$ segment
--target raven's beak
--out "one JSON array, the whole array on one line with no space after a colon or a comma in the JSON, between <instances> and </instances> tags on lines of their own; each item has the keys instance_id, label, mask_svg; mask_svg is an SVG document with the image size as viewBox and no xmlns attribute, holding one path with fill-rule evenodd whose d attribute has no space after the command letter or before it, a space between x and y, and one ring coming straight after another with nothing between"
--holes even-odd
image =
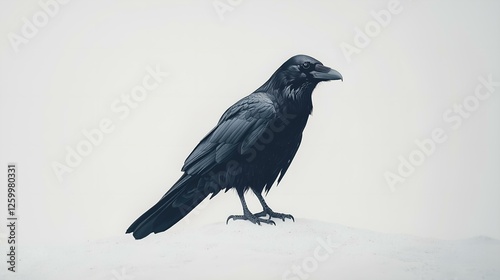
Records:
<instances>
[{"instance_id":1,"label":"raven's beak","mask_svg":"<svg viewBox=\"0 0 500 280\"><path fill-rule=\"evenodd\" d=\"M322 81L335 80L339 80L339 79L343 81L343 77L342 76L339 72L335 70L320 64L316 64L314 70L310 72L314 78L319 80Z\"/></svg>"}]
</instances>

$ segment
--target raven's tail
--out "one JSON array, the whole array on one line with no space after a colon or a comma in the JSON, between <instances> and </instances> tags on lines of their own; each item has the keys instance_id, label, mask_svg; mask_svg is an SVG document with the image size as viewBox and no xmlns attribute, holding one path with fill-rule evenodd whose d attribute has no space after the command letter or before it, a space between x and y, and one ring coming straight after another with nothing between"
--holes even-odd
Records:
<instances>
[{"instance_id":1,"label":"raven's tail","mask_svg":"<svg viewBox=\"0 0 500 280\"><path fill-rule=\"evenodd\" d=\"M185 216L207 197L209 193L204 193L203 188L199 188L198 182L198 178L187 175L183 175L165 195L152 207L142 215L127 229L126 233L133 233L134 239L141 239L153 232L156 233L164 231L168 229L175 224Z\"/></svg>"}]
</instances>

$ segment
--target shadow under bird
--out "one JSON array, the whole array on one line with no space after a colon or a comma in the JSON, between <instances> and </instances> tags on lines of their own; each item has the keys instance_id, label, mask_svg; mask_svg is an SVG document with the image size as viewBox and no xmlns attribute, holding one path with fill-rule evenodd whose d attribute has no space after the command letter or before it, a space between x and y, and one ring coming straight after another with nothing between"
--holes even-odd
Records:
<instances>
[{"instance_id":1,"label":"shadow under bird","mask_svg":"<svg viewBox=\"0 0 500 280\"><path fill-rule=\"evenodd\" d=\"M274 212L266 203L262 194L269 191L275 181L280 182L290 165L301 143L303 131L313 108L311 95L317 84L323 81L343 79L341 74L308 55L296 55L289 59L257 90L237 102L226 110L215 127L205 136L187 158L182 169L184 173L159 201L141 216L127 229L126 233L133 233L134 239L141 239L152 233L162 232L170 228L185 216L208 196L213 197L222 190L236 189L243 208L243 214L228 216L226 223L230 220L247 220L255 224L275 224L271 218L294 219L292 215ZM262 204L263 212L251 213L246 204L244 195L250 188Z\"/></svg>"}]
</instances>

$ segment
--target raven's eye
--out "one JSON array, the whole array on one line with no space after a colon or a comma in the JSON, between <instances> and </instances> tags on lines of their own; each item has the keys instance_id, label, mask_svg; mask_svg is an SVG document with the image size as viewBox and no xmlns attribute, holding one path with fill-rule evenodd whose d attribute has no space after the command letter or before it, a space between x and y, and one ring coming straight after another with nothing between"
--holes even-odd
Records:
<instances>
[{"instance_id":1,"label":"raven's eye","mask_svg":"<svg viewBox=\"0 0 500 280\"><path fill-rule=\"evenodd\" d=\"M311 65L310 62L306 62L308 61L305 62L302 64L302 68L306 70L309 69L310 65Z\"/></svg>"}]
</instances>

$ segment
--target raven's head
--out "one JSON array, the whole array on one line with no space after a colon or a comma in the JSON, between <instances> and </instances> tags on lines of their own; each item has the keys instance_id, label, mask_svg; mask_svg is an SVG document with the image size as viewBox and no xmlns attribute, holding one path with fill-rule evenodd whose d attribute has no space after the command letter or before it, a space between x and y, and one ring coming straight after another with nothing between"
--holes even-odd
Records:
<instances>
[{"instance_id":1,"label":"raven's head","mask_svg":"<svg viewBox=\"0 0 500 280\"><path fill-rule=\"evenodd\" d=\"M319 61L307 55L296 55L287 60L271 77L265 84L260 87L257 91L264 91L269 92L273 91L284 92L287 96L298 97L294 95L306 93L310 94L315 87L319 82L333 80L343 80L342 75L337 71L325 66Z\"/></svg>"}]
</instances>

